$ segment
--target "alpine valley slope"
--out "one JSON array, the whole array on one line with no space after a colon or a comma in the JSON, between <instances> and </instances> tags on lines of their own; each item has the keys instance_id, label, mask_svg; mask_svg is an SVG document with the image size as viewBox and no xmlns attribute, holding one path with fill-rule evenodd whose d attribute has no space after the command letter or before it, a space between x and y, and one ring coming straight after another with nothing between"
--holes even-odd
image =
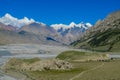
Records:
<instances>
[{"instance_id":1,"label":"alpine valley slope","mask_svg":"<svg viewBox=\"0 0 120 80\"><path fill-rule=\"evenodd\" d=\"M59 45L64 44L69 44L74 41L78 39L82 33L86 31L88 28L92 26L90 23L86 23L86 24L84 23L76 24L72 22L70 25L66 25L66 26L61 25L57 24L59 25L55 25L54 24L50 26L47 25L41 22L38 22L33 19L29 19L26 17L22 18L24 19L19 19L14 17L7 13L8 14L4 14L6 15L0 18L0 38L1 36L0 44L6 44L10 43L8 44L24 43L31 43L48 44L55 44ZM61 31L56 29L58 26L61 27ZM64 30L63 32L63 28L64 26Z\"/></svg>"},{"instance_id":2,"label":"alpine valley slope","mask_svg":"<svg viewBox=\"0 0 120 80\"><path fill-rule=\"evenodd\" d=\"M120 10L118 11L116 11L110 14L103 20L98 20L94 26L95 27L92 27L84 33L82 37L78 40L70 44L78 48L88 49L98 51L109 51L116 52L120 52Z\"/></svg>"}]
</instances>

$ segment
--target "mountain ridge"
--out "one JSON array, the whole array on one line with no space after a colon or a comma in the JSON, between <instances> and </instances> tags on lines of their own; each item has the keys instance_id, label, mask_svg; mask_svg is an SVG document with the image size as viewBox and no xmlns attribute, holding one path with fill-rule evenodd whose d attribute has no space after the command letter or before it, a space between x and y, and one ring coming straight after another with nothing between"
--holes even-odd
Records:
<instances>
[{"instance_id":1,"label":"mountain ridge","mask_svg":"<svg viewBox=\"0 0 120 80\"><path fill-rule=\"evenodd\" d=\"M119 47L120 43L120 10L118 11L116 11L111 13L103 20L98 20L94 26L95 27L92 27L84 33L80 39L70 44L78 48L88 49L98 51L117 51L119 52L120 50L119 49L120 45Z\"/></svg>"}]
</instances>

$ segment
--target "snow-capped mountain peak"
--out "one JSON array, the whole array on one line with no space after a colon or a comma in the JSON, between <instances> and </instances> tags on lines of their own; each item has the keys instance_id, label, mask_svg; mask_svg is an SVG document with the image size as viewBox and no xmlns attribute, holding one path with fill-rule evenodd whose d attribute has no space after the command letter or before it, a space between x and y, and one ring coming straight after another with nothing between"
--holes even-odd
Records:
<instances>
[{"instance_id":1,"label":"snow-capped mountain peak","mask_svg":"<svg viewBox=\"0 0 120 80\"><path fill-rule=\"evenodd\" d=\"M72 22L69 24L69 28L70 26L71 28L76 26L76 23Z\"/></svg>"},{"instance_id":2,"label":"snow-capped mountain peak","mask_svg":"<svg viewBox=\"0 0 120 80\"><path fill-rule=\"evenodd\" d=\"M87 23L85 24L89 27L93 26L91 25L93 24Z\"/></svg>"},{"instance_id":3,"label":"snow-capped mountain peak","mask_svg":"<svg viewBox=\"0 0 120 80\"><path fill-rule=\"evenodd\" d=\"M4 17L6 18L13 19L17 19L13 17L8 13L6 13Z\"/></svg>"},{"instance_id":4,"label":"snow-capped mountain peak","mask_svg":"<svg viewBox=\"0 0 120 80\"><path fill-rule=\"evenodd\" d=\"M58 30L62 29L62 31L65 31L67 29L76 28L76 27L80 28L84 28L85 30L89 28L90 27L92 27L92 24L88 23L84 23L82 22L78 24L77 24L73 22L72 21L69 25L61 24L52 24L51 27L52 27L56 30L58 31Z\"/></svg>"},{"instance_id":5,"label":"snow-capped mountain peak","mask_svg":"<svg viewBox=\"0 0 120 80\"><path fill-rule=\"evenodd\" d=\"M33 19L29 19L26 17L22 18L24 19L19 19L14 17L7 13L2 17L0 18L0 22L6 25L11 25L16 27L19 28L25 25L35 22L35 20Z\"/></svg>"}]
</instances>

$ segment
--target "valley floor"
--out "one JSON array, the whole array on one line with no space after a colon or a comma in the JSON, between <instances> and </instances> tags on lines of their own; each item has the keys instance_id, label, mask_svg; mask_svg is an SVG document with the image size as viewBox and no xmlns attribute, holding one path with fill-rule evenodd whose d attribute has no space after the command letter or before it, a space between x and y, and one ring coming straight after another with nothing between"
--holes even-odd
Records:
<instances>
[{"instance_id":1,"label":"valley floor","mask_svg":"<svg viewBox=\"0 0 120 80\"><path fill-rule=\"evenodd\" d=\"M119 77L120 71L120 67L119 69L120 64L120 60L111 60L113 61L105 62L93 62L95 61L85 62L74 61L70 62L72 63L74 67L75 68L67 71L59 71L55 70L45 71L31 71L23 72L15 71L11 70L7 71L7 75L13 76L14 77L20 80L52 80L120 80L120 75ZM73 50L89 52L90 51L75 49L65 46L58 46L46 45L42 45L24 44L11 44L13 45L8 45L0 46L0 48L1 59L4 58L5 60L0 65L3 65L7 60L8 59L12 57L17 57L21 58L25 57L26 58L39 57L45 59L49 57L50 58L54 58L59 54L64 51ZM2 52L3 52L7 55L1 54L1 53ZM15 80L14 78L10 80ZM0 79L0 80L4 80L5 79ZM40 56L43 55L45 56ZM21 78L22 76L22 79Z\"/></svg>"},{"instance_id":2,"label":"valley floor","mask_svg":"<svg viewBox=\"0 0 120 80\"><path fill-rule=\"evenodd\" d=\"M24 72L20 73L18 72L8 71L8 74L11 73L9 74L13 73L17 75L15 76L21 75L19 74L23 74L27 77L24 78L24 80L120 80L120 75L119 77L120 71L119 67L120 65L120 60L114 60L116 61L104 62L72 62L74 65L75 69L67 71L53 71L55 70L49 71L44 71L40 72L42 71Z\"/></svg>"}]
</instances>

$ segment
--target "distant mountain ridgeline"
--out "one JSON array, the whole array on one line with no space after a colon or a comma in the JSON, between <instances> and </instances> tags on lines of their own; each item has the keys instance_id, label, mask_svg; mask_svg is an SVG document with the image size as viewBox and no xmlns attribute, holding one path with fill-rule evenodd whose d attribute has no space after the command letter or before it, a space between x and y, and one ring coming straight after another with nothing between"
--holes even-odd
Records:
<instances>
[{"instance_id":1,"label":"distant mountain ridgeline","mask_svg":"<svg viewBox=\"0 0 120 80\"><path fill-rule=\"evenodd\" d=\"M85 32L80 39L70 44L73 46L79 48L88 49L98 51L116 51L114 52L120 51L120 11L115 11L117 12L114 12L110 14L105 18L107 19L102 20L98 20L94 26L95 27L92 27Z\"/></svg>"},{"instance_id":2,"label":"distant mountain ridgeline","mask_svg":"<svg viewBox=\"0 0 120 80\"><path fill-rule=\"evenodd\" d=\"M47 25L41 22L37 22L33 19L29 19L26 17L22 18L24 19L19 19L14 17L9 14L6 14L6 15L0 18L0 38L1 36L0 44L8 44L25 43L29 43L46 44L53 44L58 45L67 44L67 45L71 43L72 42L76 41L82 34L84 32L90 27L93 26L89 23L83 23L75 24L73 21L70 25L58 24L54 24L50 26Z\"/></svg>"}]
</instances>

